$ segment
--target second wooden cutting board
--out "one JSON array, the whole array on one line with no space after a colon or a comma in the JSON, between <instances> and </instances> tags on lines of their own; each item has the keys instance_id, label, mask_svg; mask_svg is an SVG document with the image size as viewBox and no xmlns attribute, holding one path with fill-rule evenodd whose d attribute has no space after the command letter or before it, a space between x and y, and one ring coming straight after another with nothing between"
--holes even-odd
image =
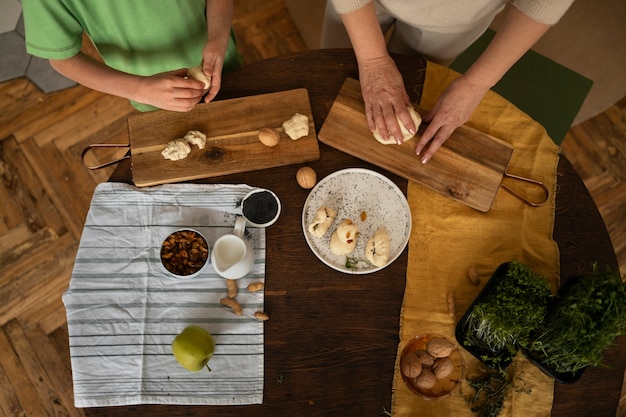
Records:
<instances>
[{"instance_id":1,"label":"second wooden cutting board","mask_svg":"<svg viewBox=\"0 0 626 417\"><path fill-rule=\"evenodd\" d=\"M319 148L307 89L296 89L279 92L200 104L188 113L179 113L160 110L146 113L131 115L128 120L133 182L139 187L211 177L312 161L319 159ZM190 130L200 130L208 136L205 149L200 150L194 145L190 154L184 160L172 161L164 159L160 153L169 141L182 137ZM309 135L292 141L282 129L282 124L296 113L307 115L309 124ZM275 147L267 147L260 142L257 135L261 128L272 128L280 133L280 142Z\"/></svg>"},{"instance_id":2,"label":"second wooden cutting board","mask_svg":"<svg viewBox=\"0 0 626 417\"><path fill-rule=\"evenodd\" d=\"M318 135L321 142L387 170L408 180L416 182L482 212L487 212L491 207L501 183L514 148L506 142L466 126L458 127L427 165L423 165L414 152L417 137L400 145L383 145L376 141L368 129L360 86L357 80L348 78L344 83Z\"/></svg>"}]
</instances>

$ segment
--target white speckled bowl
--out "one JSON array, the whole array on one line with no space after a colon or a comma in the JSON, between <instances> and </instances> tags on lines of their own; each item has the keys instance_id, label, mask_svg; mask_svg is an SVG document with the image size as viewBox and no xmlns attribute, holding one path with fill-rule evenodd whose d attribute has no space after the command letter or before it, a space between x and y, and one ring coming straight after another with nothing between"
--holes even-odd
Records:
<instances>
[{"instance_id":1,"label":"white speckled bowl","mask_svg":"<svg viewBox=\"0 0 626 417\"><path fill-rule=\"evenodd\" d=\"M319 181L311 191L304 205L302 216L302 225L305 238L312 251L320 260L333 269L350 274L366 274L378 271L395 261L407 245L411 230L412 221L410 209L406 198L400 189L388 178L374 171L358 168L351 168L332 173ZM354 252L346 256L335 255L330 250L330 239L337 226L345 219L350 219L359 226L359 236ZM379 228L384 226L390 237L390 254L388 263L380 268L369 263L365 255L365 245ZM317 211L322 206L329 206L337 211L336 219L323 237L318 238L308 233L308 226L313 220ZM346 266L347 257L356 261Z\"/></svg>"}]
</instances>

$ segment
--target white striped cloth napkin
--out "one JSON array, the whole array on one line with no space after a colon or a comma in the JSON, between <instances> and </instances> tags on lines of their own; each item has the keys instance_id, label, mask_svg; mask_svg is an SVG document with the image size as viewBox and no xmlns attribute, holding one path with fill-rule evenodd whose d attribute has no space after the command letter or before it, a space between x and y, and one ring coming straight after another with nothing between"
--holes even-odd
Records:
<instances>
[{"instance_id":1,"label":"white striped cloth napkin","mask_svg":"<svg viewBox=\"0 0 626 417\"><path fill-rule=\"evenodd\" d=\"M175 184L143 188L117 183L102 183L96 188L81 239L69 287L63 296L67 314L75 403L76 407L87 407L144 404L174 404L221 405L262 403L264 367L263 323L254 318L254 311L263 310L263 292L247 293L247 284L265 280L265 229L247 228L245 234L255 252L255 264L252 271L238 282L239 292L237 298L244 310L243 316L236 316L218 301L227 294L225 282L208 262L198 275L188 278L175 278L163 268L159 256L161 243L173 231L183 228L192 228L203 234L211 247L218 237L232 231L242 197L253 188L246 185ZM189 324L201 325L213 335L216 345L215 353L210 362L211 371L189 372L178 364L171 352L171 342Z\"/></svg>"}]
</instances>

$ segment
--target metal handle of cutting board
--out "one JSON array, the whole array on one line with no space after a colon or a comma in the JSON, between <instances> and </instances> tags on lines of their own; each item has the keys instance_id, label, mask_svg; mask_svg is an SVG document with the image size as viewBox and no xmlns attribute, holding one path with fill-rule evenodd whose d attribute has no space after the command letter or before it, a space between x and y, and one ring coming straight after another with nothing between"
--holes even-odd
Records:
<instances>
[{"instance_id":1,"label":"metal handle of cutting board","mask_svg":"<svg viewBox=\"0 0 626 417\"><path fill-rule=\"evenodd\" d=\"M95 166L91 166L87 165L84 159L85 155L91 150L95 148L130 148L130 144L107 144L98 143L88 145L82 152L81 157L85 166L91 170L95 170L103 168L112 165L116 164L126 159L130 158L130 155L128 154L120 158Z\"/></svg>"},{"instance_id":2,"label":"metal handle of cutting board","mask_svg":"<svg viewBox=\"0 0 626 417\"><path fill-rule=\"evenodd\" d=\"M514 180L520 181L535 185L544 191L545 195L545 199L541 202L533 202L529 200L512 189L503 183L500 184L501 187L515 197L519 199L529 206L536 207L540 207L544 205L548 200L550 195L549 191L546 185L539 181L511 174L504 172L504 178L508 178Z\"/></svg>"}]
</instances>

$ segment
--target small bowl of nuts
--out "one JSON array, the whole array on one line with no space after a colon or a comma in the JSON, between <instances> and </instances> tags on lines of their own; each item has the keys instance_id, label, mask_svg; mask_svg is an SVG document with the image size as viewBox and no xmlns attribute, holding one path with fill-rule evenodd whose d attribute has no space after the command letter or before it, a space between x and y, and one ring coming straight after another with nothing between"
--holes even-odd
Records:
<instances>
[{"instance_id":1,"label":"small bowl of nuts","mask_svg":"<svg viewBox=\"0 0 626 417\"><path fill-rule=\"evenodd\" d=\"M171 233L163 242L161 247L160 256L161 261L165 269L171 273L179 277L189 277L199 272L209 260L209 248L207 240L197 231L189 229L183 229Z\"/></svg>"},{"instance_id":2,"label":"small bowl of nuts","mask_svg":"<svg viewBox=\"0 0 626 417\"><path fill-rule=\"evenodd\" d=\"M409 389L414 393L426 399L431 400L441 399L449 396L462 380L464 369L464 361L456 346L445 337L434 334L424 334L411 339L403 349L400 360L400 369L403 380Z\"/></svg>"}]
</instances>

